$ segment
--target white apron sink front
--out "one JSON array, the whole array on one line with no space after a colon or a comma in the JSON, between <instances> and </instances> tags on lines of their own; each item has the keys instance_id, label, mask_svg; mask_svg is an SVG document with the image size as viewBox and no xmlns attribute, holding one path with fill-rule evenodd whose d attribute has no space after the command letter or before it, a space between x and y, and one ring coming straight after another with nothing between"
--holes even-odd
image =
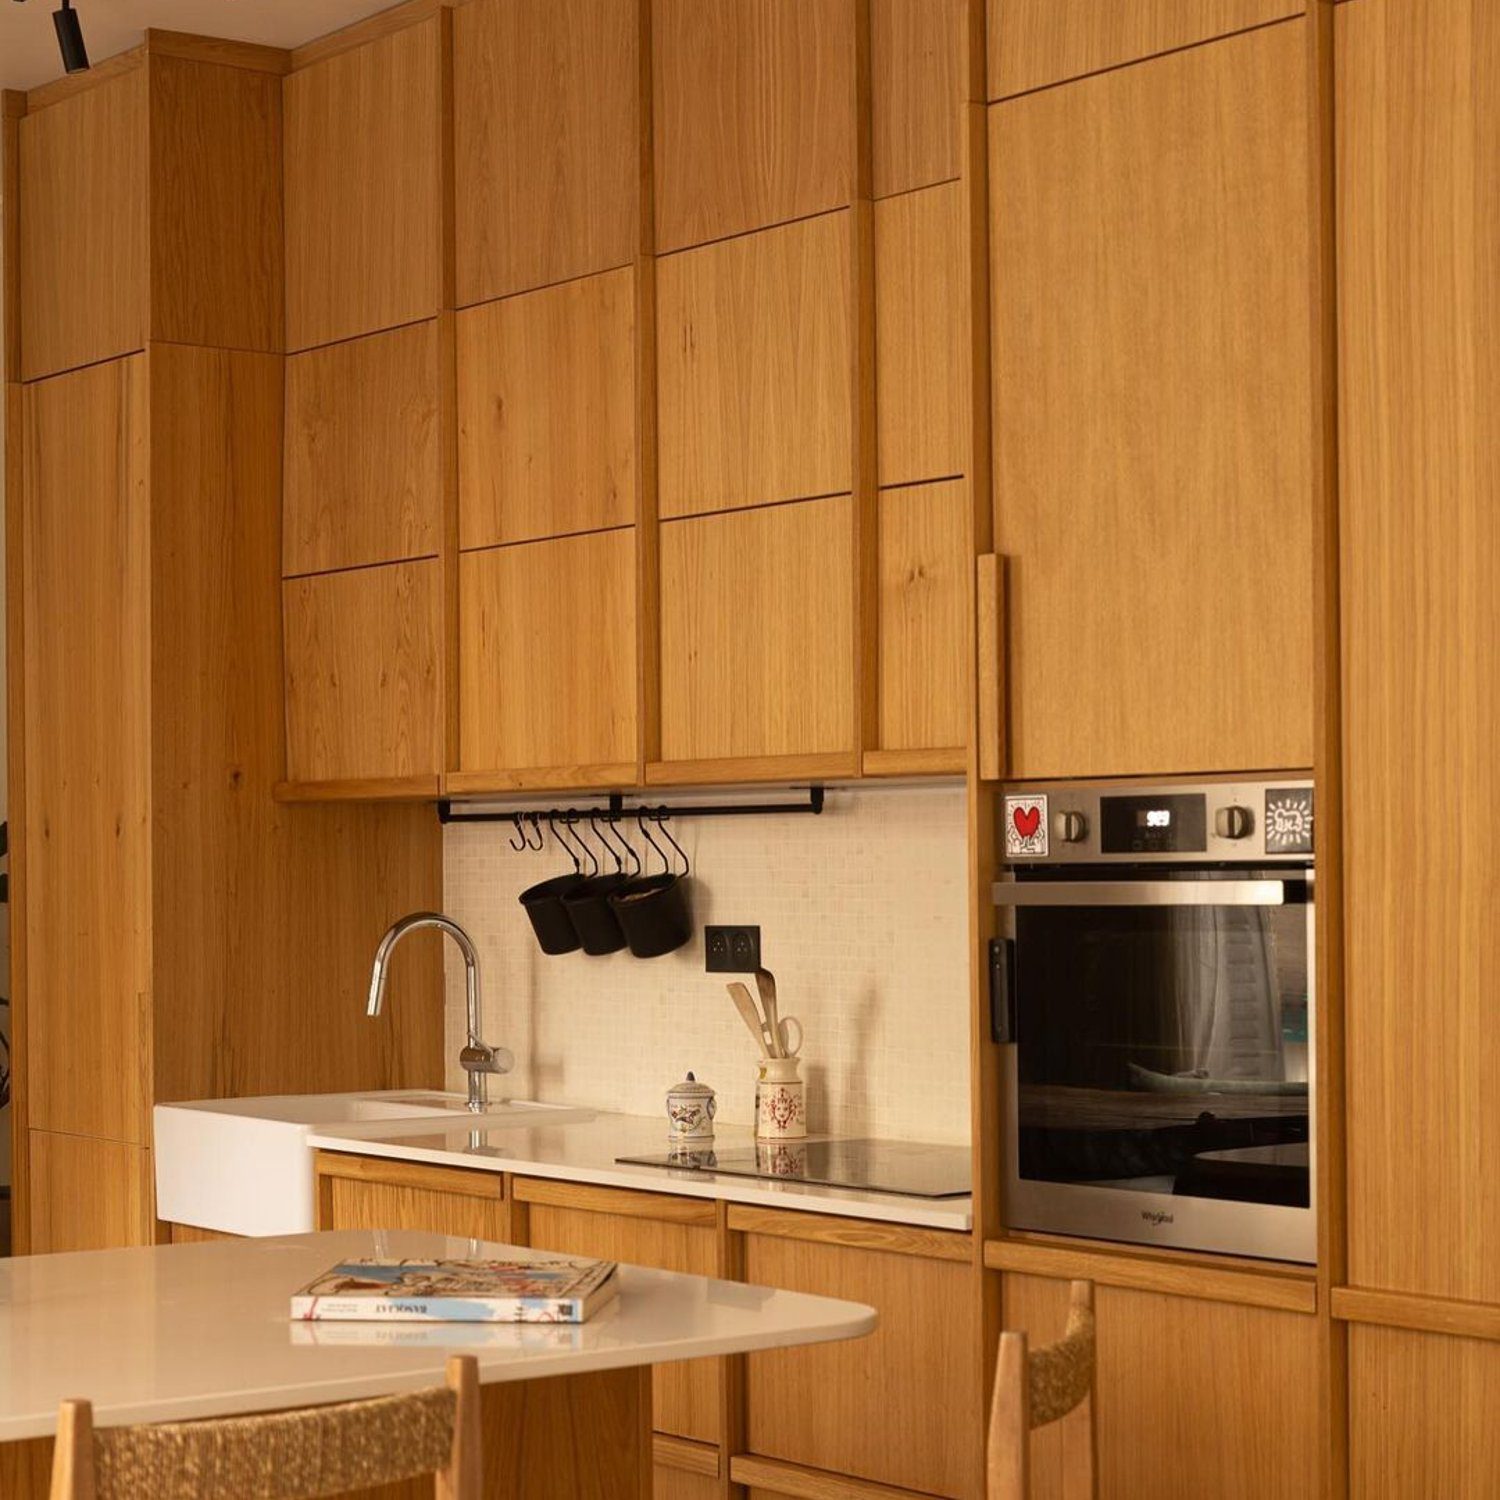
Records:
<instances>
[{"instance_id":1,"label":"white apron sink front","mask_svg":"<svg viewBox=\"0 0 1500 1500\"><path fill-rule=\"evenodd\" d=\"M314 1178L309 1136L327 1127L383 1135L430 1130L435 1122L471 1119L486 1130L539 1123L539 1115L550 1125L592 1118L592 1112L524 1101L492 1102L481 1115L469 1112L463 1095L428 1091L394 1091L209 1100L157 1105L154 1109L154 1159L158 1219L238 1235L263 1236L311 1232L315 1227Z\"/></svg>"}]
</instances>

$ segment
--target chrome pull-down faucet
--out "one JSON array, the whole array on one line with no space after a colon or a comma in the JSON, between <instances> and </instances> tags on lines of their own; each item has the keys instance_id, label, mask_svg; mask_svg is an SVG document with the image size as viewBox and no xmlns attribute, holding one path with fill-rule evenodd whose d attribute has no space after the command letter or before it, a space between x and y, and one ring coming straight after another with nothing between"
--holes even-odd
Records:
<instances>
[{"instance_id":1,"label":"chrome pull-down faucet","mask_svg":"<svg viewBox=\"0 0 1500 1500\"><path fill-rule=\"evenodd\" d=\"M477 1113L487 1108L487 1075L506 1073L514 1067L514 1055L506 1048L488 1046L480 1036L480 986L478 956L471 938L459 924L441 914L433 912L415 912L398 920L385 933L376 950L370 982L367 1015L373 1018L380 1014L387 986L390 955L402 938L412 931L425 928L434 928L451 936L462 953L466 968L467 1041L458 1059L468 1076L468 1109Z\"/></svg>"}]
</instances>

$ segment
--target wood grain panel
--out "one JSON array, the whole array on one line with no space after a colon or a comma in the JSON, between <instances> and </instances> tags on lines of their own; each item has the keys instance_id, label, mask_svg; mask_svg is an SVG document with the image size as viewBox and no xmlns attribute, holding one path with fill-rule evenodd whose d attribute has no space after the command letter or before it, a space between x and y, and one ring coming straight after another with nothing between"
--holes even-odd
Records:
<instances>
[{"instance_id":1,"label":"wood grain panel","mask_svg":"<svg viewBox=\"0 0 1500 1500\"><path fill-rule=\"evenodd\" d=\"M964 56L967 0L870 0L873 192L877 199L957 178L960 172L959 105L968 94L964 86Z\"/></svg>"},{"instance_id":2,"label":"wood grain panel","mask_svg":"<svg viewBox=\"0 0 1500 1500\"><path fill-rule=\"evenodd\" d=\"M633 263L639 241L640 128L638 106L638 0L475 0L454 12L454 123L457 294L460 306Z\"/></svg>"},{"instance_id":3,"label":"wood grain panel","mask_svg":"<svg viewBox=\"0 0 1500 1500\"><path fill-rule=\"evenodd\" d=\"M855 6L852 0L655 0L653 15L656 243L661 253L844 207L852 201L854 181Z\"/></svg>"},{"instance_id":4,"label":"wood grain panel","mask_svg":"<svg viewBox=\"0 0 1500 1500\"><path fill-rule=\"evenodd\" d=\"M1500 774L1494 753L1500 722L1500 495L1488 409L1500 392L1494 271L1500 250L1500 212L1490 191L1500 117L1500 33L1489 10L1450 0L1424 6L1366 0L1338 9L1340 464L1345 721L1346 1051L1351 1107L1347 1144L1349 1279L1364 1287L1500 1304L1500 1151L1486 1101L1500 1085L1492 1006L1500 970L1500 933L1491 910L1500 872ZM1437 838L1411 838L1412 799L1430 785L1463 812Z\"/></svg>"},{"instance_id":5,"label":"wood grain panel","mask_svg":"<svg viewBox=\"0 0 1500 1500\"><path fill-rule=\"evenodd\" d=\"M442 537L441 459L439 449L439 338L435 320L291 356L286 363L285 482L283 504L283 572L291 576L437 555Z\"/></svg>"},{"instance_id":6,"label":"wood grain panel","mask_svg":"<svg viewBox=\"0 0 1500 1500\"><path fill-rule=\"evenodd\" d=\"M1495 1421L1500 1380L1500 1344L1422 1333L1362 1326L1349 1329L1350 1493L1364 1500L1403 1500L1415 1496L1479 1496L1500 1493L1500 1430Z\"/></svg>"},{"instance_id":7,"label":"wood grain panel","mask_svg":"<svg viewBox=\"0 0 1500 1500\"><path fill-rule=\"evenodd\" d=\"M176 1244L210 1243L243 1238L243 1236L180 1223L172 1223L167 1226L170 1242Z\"/></svg>"},{"instance_id":8,"label":"wood grain panel","mask_svg":"<svg viewBox=\"0 0 1500 1500\"><path fill-rule=\"evenodd\" d=\"M968 250L963 213L965 187L958 182L879 201L874 208L876 373L878 481L883 486L908 484L966 473L970 425L970 379L968 366L967 315Z\"/></svg>"},{"instance_id":9,"label":"wood grain panel","mask_svg":"<svg viewBox=\"0 0 1500 1500\"><path fill-rule=\"evenodd\" d=\"M375 1022L364 1015L364 993L373 945L396 916L441 904L441 832L429 809L415 806L283 807L272 796L284 768L279 515L282 391L280 356L156 344L150 353L154 620L152 646L152 1052L157 1100L437 1085L443 1077L441 944L417 940L401 945L391 983L398 997Z\"/></svg>"},{"instance_id":10,"label":"wood grain panel","mask_svg":"<svg viewBox=\"0 0 1500 1500\"><path fill-rule=\"evenodd\" d=\"M147 106L145 69L141 66L19 119L19 302L22 378L29 380L142 348L147 338Z\"/></svg>"},{"instance_id":11,"label":"wood grain panel","mask_svg":"<svg viewBox=\"0 0 1500 1500\"><path fill-rule=\"evenodd\" d=\"M988 38L990 99L1000 98L1135 61L1303 13L1305 0L990 0Z\"/></svg>"},{"instance_id":12,"label":"wood grain panel","mask_svg":"<svg viewBox=\"0 0 1500 1500\"><path fill-rule=\"evenodd\" d=\"M1011 773L1018 778L1305 767L1312 761L1312 549L1309 278L1305 31L1295 21L991 107L995 549L1007 555Z\"/></svg>"},{"instance_id":13,"label":"wood grain panel","mask_svg":"<svg viewBox=\"0 0 1500 1500\"><path fill-rule=\"evenodd\" d=\"M28 1088L32 1126L146 1144L149 1138L150 874L150 605L146 359L135 355L26 386L23 397L25 724L18 727L25 757L26 896ZM105 1068L83 1060L108 1058Z\"/></svg>"},{"instance_id":14,"label":"wood grain panel","mask_svg":"<svg viewBox=\"0 0 1500 1500\"><path fill-rule=\"evenodd\" d=\"M30 1131L31 1210L31 1254L151 1245L155 1237L153 1176L150 1150L119 1141L34 1130Z\"/></svg>"},{"instance_id":15,"label":"wood grain panel","mask_svg":"<svg viewBox=\"0 0 1500 1500\"><path fill-rule=\"evenodd\" d=\"M702 1276L718 1275L717 1232L711 1227L700 1227L536 1204L530 1207L528 1241L531 1245L581 1256L619 1261ZM718 1442L720 1430L719 1409L722 1360L668 1362L654 1367L654 1420L657 1430L709 1443Z\"/></svg>"},{"instance_id":16,"label":"wood grain panel","mask_svg":"<svg viewBox=\"0 0 1500 1500\"><path fill-rule=\"evenodd\" d=\"M497 1178L493 1198L443 1189L335 1177L320 1179L324 1206L320 1211L320 1229L370 1229L417 1228L461 1238L475 1238L503 1244L511 1241L510 1206L501 1199Z\"/></svg>"},{"instance_id":17,"label":"wood grain panel","mask_svg":"<svg viewBox=\"0 0 1500 1500\"><path fill-rule=\"evenodd\" d=\"M881 1323L871 1336L853 1341L752 1355L747 1359L747 1449L756 1454L941 1496L969 1495L974 1466L977 1364L955 1357L955 1351L972 1345L976 1312L970 1267L953 1262L753 1234L745 1237L745 1277L751 1283L862 1302L878 1309Z\"/></svg>"},{"instance_id":18,"label":"wood grain panel","mask_svg":"<svg viewBox=\"0 0 1500 1500\"><path fill-rule=\"evenodd\" d=\"M970 589L974 563L970 538L970 488L965 480L882 491L879 496L879 745L885 749L960 748L967 743L971 696Z\"/></svg>"},{"instance_id":19,"label":"wood grain panel","mask_svg":"<svg viewBox=\"0 0 1500 1500\"><path fill-rule=\"evenodd\" d=\"M659 514L662 518L848 491L851 486L852 427L849 221L839 212L657 261Z\"/></svg>"},{"instance_id":20,"label":"wood grain panel","mask_svg":"<svg viewBox=\"0 0 1500 1500\"><path fill-rule=\"evenodd\" d=\"M1101 1495L1149 1495L1157 1500L1303 1500L1317 1491L1317 1320L1307 1315L1173 1297L1151 1292L1104 1286L1096 1287L1098 1373L1095 1402ZM1004 1279L1004 1327L1028 1331L1035 1344L1061 1337L1066 1316L1067 1282L1007 1274ZM1037 1500L1068 1500L1061 1482L1061 1452L1067 1423L1084 1419L1081 1412L1032 1437L1032 1488Z\"/></svg>"},{"instance_id":21,"label":"wood grain panel","mask_svg":"<svg viewBox=\"0 0 1500 1500\"><path fill-rule=\"evenodd\" d=\"M283 277L281 78L271 73L153 54L147 64L150 89L150 314L153 339L252 350L280 350L284 334Z\"/></svg>"},{"instance_id":22,"label":"wood grain panel","mask_svg":"<svg viewBox=\"0 0 1500 1500\"><path fill-rule=\"evenodd\" d=\"M852 502L847 496L665 523L661 526L661 745L664 762L806 755L857 749L853 673L854 638Z\"/></svg>"},{"instance_id":23,"label":"wood grain panel","mask_svg":"<svg viewBox=\"0 0 1500 1500\"><path fill-rule=\"evenodd\" d=\"M653 1500L721 1500L722 1488L719 1479L669 1466L658 1461L654 1467L652 1490Z\"/></svg>"},{"instance_id":24,"label":"wood grain panel","mask_svg":"<svg viewBox=\"0 0 1500 1500\"><path fill-rule=\"evenodd\" d=\"M461 547L473 548L629 525L636 516L635 272L629 267L462 311L456 317L458 416L459 530Z\"/></svg>"},{"instance_id":25,"label":"wood grain panel","mask_svg":"<svg viewBox=\"0 0 1500 1500\"><path fill-rule=\"evenodd\" d=\"M440 253L441 145L439 19L435 17L288 75L284 83L286 274L286 348L297 350L432 317L443 301Z\"/></svg>"},{"instance_id":26,"label":"wood grain panel","mask_svg":"<svg viewBox=\"0 0 1500 1500\"><path fill-rule=\"evenodd\" d=\"M466 771L509 771L549 767L634 766L637 758L635 531L624 529L462 554L459 566L460 765Z\"/></svg>"},{"instance_id":27,"label":"wood grain panel","mask_svg":"<svg viewBox=\"0 0 1500 1500\"><path fill-rule=\"evenodd\" d=\"M292 780L395 777L440 771L442 762L441 623L439 564L434 559L291 579L284 584L286 679L287 776Z\"/></svg>"}]
</instances>

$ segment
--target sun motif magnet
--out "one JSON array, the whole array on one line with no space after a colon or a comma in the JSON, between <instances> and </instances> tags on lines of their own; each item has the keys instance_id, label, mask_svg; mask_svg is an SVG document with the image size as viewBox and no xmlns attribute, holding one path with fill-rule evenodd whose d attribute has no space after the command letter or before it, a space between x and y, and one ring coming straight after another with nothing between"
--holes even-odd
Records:
<instances>
[{"instance_id":1,"label":"sun motif magnet","mask_svg":"<svg viewBox=\"0 0 1500 1500\"><path fill-rule=\"evenodd\" d=\"M1004 827L1006 856L1013 859L1044 858L1049 854L1048 797L1044 794L1008 795L1004 798Z\"/></svg>"}]
</instances>

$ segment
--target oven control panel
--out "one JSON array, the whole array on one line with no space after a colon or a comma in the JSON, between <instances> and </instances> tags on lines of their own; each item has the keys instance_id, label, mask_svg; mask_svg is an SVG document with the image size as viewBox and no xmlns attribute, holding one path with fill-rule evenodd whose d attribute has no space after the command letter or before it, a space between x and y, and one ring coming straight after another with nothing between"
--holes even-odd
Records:
<instances>
[{"instance_id":1,"label":"oven control panel","mask_svg":"<svg viewBox=\"0 0 1500 1500\"><path fill-rule=\"evenodd\" d=\"M1000 843L1004 861L1014 864L1203 861L1311 863L1314 850L1314 806L1312 781L1257 781L1150 786L1107 784L1007 788L1001 799Z\"/></svg>"}]
</instances>

